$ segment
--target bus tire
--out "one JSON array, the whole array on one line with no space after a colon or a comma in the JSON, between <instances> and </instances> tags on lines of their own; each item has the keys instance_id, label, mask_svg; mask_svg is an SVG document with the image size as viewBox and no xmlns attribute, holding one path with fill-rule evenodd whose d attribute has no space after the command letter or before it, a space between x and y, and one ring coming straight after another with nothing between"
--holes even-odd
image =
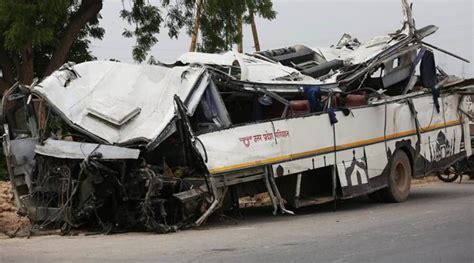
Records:
<instances>
[{"instance_id":1,"label":"bus tire","mask_svg":"<svg viewBox=\"0 0 474 263\"><path fill-rule=\"evenodd\" d=\"M405 201L408 197L410 191L411 183L412 168L410 162L409 158L406 153L401 150L397 150L393 155L390 170L388 181L388 187L381 190L379 194L381 198L384 202L397 203Z\"/></svg>"}]
</instances>

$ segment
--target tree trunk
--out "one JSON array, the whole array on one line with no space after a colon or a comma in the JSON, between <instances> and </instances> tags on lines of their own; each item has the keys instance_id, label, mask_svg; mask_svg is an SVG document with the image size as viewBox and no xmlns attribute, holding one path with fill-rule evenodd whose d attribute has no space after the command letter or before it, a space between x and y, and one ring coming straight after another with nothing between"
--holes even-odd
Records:
<instances>
[{"instance_id":1,"label":"tree trunk","mask_svg":"<svg viewBox=\"0 0 474 263\"><path fill-rule=\"evenodd\" d=\"M4 81L9 82L13 84L15 77L14 78L13 68L14 66L12 61L9 56L9 55L6 51L2 50L0 50L0 68L2 71L2 77Z\"/></svg>"},{"instance_id":2,"label":"tree trunk","mask_svg":"<svg viewBox=\"0 0 474 263\"><path fill-rule=\"evenodd\" d=\"M13 71L13 63L8 53L0 48L0 69L2 73L2 77L0 77L0 96L7 89L12 85L14 84L15 80L14 74Z\"/></svg>"},{"instance_id":3,"label":"tree trunk","mask_svg":"<svg viewBox=\"0 0 474 263\"><path fill-rule=\"evenodd\" d=\"M237 22L238 24L238 51L239 53L243 53L243 24L242 15L240 15Z\"/></svg>"},{"instance_id":4,"label":"tree trunk","mask_svg":"<svg viewBox=\"0 0 474 263\"><path fill-rule=\"evenodd\" d=\"M33 65L33 51L32 44L27 44L25 48L22 50L21 55L21 65L19 75L19 82L22 84L26 85L30 85L33 81L34 76Z\"/></svg>"},{"instance_id":5,"label":"tree trunk","mask_svg":"<svg viewBox=\"0 0 474 263\"><path fill-rule=\"evenodd\" d=\"M253 11L249 10L250 19L251 21L251 25L252 33L254 41L254 45L255 49L257 52L260 51L260 46L259 42L257 29L254 16Z\"/></svg>"},{"instance_id":6,"label":"tree trunk","mask_svg":"<svg viewBox=\"0 0 474 263\"><path fill-rule=\"evenodd\" d=\"M197 7L196 11L196 15L194 21L192 31L192 37L189 51L191 52L195 52L196 50L198 33L199 31L201 17L203 0L196 0Z\"/></svg>"},{"instance_id":7,"label":"tree trunk","mask_svg":"<svg viewBox=\"0 0 474 263\"><path fill-rule=\"evenodd\" d=\"M55 50L49 63L44 75L47 76L56 70L63 64L64 64L70 49L77 35L86 24L91 20L97 17L98 14L102 8L103 5L102 0L82 0L81 6L77 12L71 17L69 25L67 26L60 39L58 47Z\"/></svg>"}]
</instances>

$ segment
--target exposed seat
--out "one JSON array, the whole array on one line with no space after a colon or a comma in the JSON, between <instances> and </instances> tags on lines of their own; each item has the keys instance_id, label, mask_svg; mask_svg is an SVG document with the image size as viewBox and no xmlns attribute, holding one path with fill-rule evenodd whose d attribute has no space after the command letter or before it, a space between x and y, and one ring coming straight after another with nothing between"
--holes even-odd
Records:
<instances>
[{"instance_id":1,"label":"exposed seat","mask_svg":"<svg viewBox=\"0 0 474 263\"><path fill-rule=\"evenodd\" d=\"M296 117L297 116L301 116L310 113L310 104L308 100L291 100L290 102L290 106L292 110L292 116Z\"/></svg>"},{"instance_id":2,"label":"exposed seat","mask_svg":"<svg viewBox=\"0 0 474 263\"><path fill-rule=\"evenodd\" d=\"M347 108L351 108L356 107L367 105L367 95L351 94L350 94L346 96L346 100L345 105Z\"/></svg>"},{"instance_id":3,"label":"exposed seat","mask_svg":"<svg viewBox=\"0 0 474 263\"><path fill-rule=\"evenodd\" d=\"M322 63L318 65L303 69L301 72L302 73L311 77L316 78L323 76L327 74L332 70L336 70L344 66L344 64L342 60L335 59L328 62Z\"/></svg>"}]
</instances>

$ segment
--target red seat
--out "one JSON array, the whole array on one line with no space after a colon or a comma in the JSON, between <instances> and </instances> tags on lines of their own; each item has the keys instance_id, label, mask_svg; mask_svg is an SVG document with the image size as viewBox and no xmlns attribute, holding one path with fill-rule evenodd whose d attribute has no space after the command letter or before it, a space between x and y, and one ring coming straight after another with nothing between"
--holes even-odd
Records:
<instances>
[{"instance_id":1,"label":"red seat","mask_svg":"<svg viewBox=\"0 0 474 263\"><path fill-rule=\"evenodd\" d=\"M293 116L301 116L310 113L310 104L308 100L291 100L290 102L290 106L292 110L293 114Z\"/></svg>"},{"instance_id":2,"label":"red seat","mask_svg":"<svg viewBox=\"0 0 474 263\"><path fill-rule=\"evenodd\" d=\"M352 94L350 94L346 96L346 100L345 105L347 108L351 108L360 106L367 105L367 97L364 93L364 95Z\"/></svg>"}]
</instances>

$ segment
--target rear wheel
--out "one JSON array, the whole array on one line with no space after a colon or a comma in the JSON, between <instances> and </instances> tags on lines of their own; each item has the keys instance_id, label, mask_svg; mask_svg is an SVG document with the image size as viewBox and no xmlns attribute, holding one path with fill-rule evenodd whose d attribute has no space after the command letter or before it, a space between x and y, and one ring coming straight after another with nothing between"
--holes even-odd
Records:
<instances>
[{"instance_id":1,"label":"rear wheel","mask_svg":"<svg viewBox=\"0 0 474 263\"><path fill-rule=\"evenodd\" d=\"M380 190L378 194L381 200L387 202L401 202L405 201L408 197L410 191L411 183L412 170L409 158L405 152L399 150L393 155L391 164L388 185L388 187Z\"/></svg>"}]
</instances>

